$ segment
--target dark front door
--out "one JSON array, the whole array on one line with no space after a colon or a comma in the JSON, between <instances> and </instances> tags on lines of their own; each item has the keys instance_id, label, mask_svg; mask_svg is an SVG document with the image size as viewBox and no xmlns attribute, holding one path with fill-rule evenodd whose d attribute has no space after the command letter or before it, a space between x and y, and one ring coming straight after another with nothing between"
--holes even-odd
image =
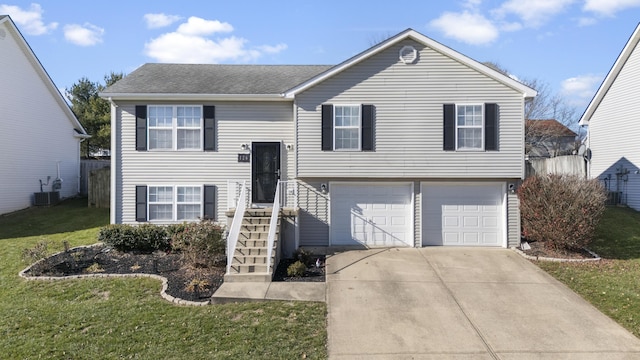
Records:
<instances>
[{"instance_id":1,"label":"dark front door","mask_svg":"<svg viewBox=\"0 0 640 360\"><path fill-rule=\"evenodd\" d=\"M280 142L254 142L252 145L252 203L273 203L277 184L280 177Z\"/></svg>"}]
</instances>

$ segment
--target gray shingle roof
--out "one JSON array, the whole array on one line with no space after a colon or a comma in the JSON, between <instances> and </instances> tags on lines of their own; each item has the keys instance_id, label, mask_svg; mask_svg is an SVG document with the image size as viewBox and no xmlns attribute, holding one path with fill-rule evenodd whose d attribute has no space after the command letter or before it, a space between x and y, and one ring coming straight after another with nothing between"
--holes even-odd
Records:
<instances>
[{"instance_id":1,"label":"gray shingle roof","mask_svg":"<svg viewBox=\"0 0 640 360\"><path fill-rule=\"evenodd\" d=\"M184 94L279 94L323 72L332 67L327 65L233 65L211 64L161 64L150 63L142 66L103 91L104 95L119 93Z\"/></svg>"}]
</instances>

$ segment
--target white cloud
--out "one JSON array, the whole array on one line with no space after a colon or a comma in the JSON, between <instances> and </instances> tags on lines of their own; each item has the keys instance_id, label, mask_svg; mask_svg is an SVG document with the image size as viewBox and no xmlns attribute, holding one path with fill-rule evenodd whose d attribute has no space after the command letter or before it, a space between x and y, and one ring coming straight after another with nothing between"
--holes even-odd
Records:
<instances>
[{"instance_id":1,"label":"white cloud","mask_svg":"<svg viewBox=\"0 0 640 360\"><path fill-rule=\"evenodd\" d=\"M468 44L477 45L488 44L496 40L499 36L499 32L495 25L481 14L464 11L461 13L445 12L438 18L433 20L428 24L440 31L446 36Z\"/></svg>"},{"instance_id":2,"label":"white cloud","mask_svg":"<svg viewBox=\"0 0 640 360\"><path fill-rule=\"evenodd\" d=\"M145 44L145 54L159 62L172 63L218 63L228 61L242 62L244 63L253 61L265 54L275 54L285 50L288 46L282 43L275 45L263 45L252 47L248 46L249 40L240 37L232 36L220 38L211 38L206 36L218 33L225 33L233 31L233 27L229 24L218 21L207 20L195 17L190 17L187 22L180 24L176 31L163 34Z\"/></svg>"},{"instance_id":3,"label":"white cloud","mask_svg":"<svg viewBox=\"0 0 640 360\"><path fill-rule=\"evenodd\" d=\"M616 13L627 8L638 7L640 6L640 0L585 0L584 10L594 12L600 14L598 15L612 16Z\"/></svg>"},{"instance_id":4,"label":"white cloud","mask_svg":"<svg viewBox=\"0 0 640 360\"><path fill-rule=\"evenodd\" d=\"M571 103L575 105L585 105L594 95L603 79L602 76L591 74L586 74L566 79L561 84L561 93L568 98Z\"/></svg>"},{"instance_id":5,"label":"white cloud","mask_svg":"<svg viewBox=\"0 0 640 360\"><path fill-rule=\"evenodd\" d=\"M92 46L102 42L102 37L104 33L104 29L89 23L86 23L82 25L74 24L64 25L64 35L66 40L76 45L83 46Z\"/></svg>"},{"instance_id":6,"label":"white cloud","mask_svg":"<svg viewBox=\"0 0 640 360\"><path fill-rule=\"evenodd\" d=\"M267 53L272 54L282 52L280 51L286 50L288 46L285 44L281 43L274 46L269 45L265 45L259 46L256 48L265 53Z\"/></svg>"},{"instance_id":7,"label":"white cloud","mask_svg":"<svg viewBox=\"0 0 640 360\"><path fill-rule=\"evenodd\" d=\"M146 21L147 27L151 29L165 27L170 25L177 21L181 20L181 17L177 15L167 15L163 13L159 13L155 14L150 13L144 15L144 20Z\"/></svg>"},{"instance_id":8,"label":"white cloud","mask_svg":"<svg viewBox=\"0 0 640 360\"><path fill-rule=\"evenodd\" d=\"M53 22L45 24L42 19L43 10L39 4L34 3L30 5L29 10L24 10L17 6L0 4L0 14L6 14L10 16L15 23L19 26L20 30L29 35L42 35L56 29L59 23Z\"/></svg>"},{"instance_id":9,"label":"white cloud","mask_svg":"<svg viewBox=\"0 0 640 360\"><path fill-rule=\"evenodd\" d=\"M587 17L582 17L578 19L578 25L582 27L594 25L597 21L595 18Z\"/></svg>"},{"instance_id":10,"label":"white cloud","mask_svg":"<svg viewBox=\"0 0 640 360\"><path fill-rule=\"evenodd\" d=\"M220 32L233 32L233 27L228 23L223 23L219 21L215 20L207 20L197 17L192 17L189 18L187 22L182 24L178 27L177 32L181 34L198 36L209 35Z\"/></svg>"},{"instance_id":11,"label":"white cloud","mask_svg":"<svg viewBox=\"0 0 640 360\"><path fill-rule=\"evenodd\" d=\"M576 0L529 0L525 2L518 0L509 0L505 2L498 8L492 11L493 15L499 18L503 18L510 14L514 14L521 19L525 26L532 27L538 27L548 21L554 16L562 12L571 4Z\"/></svg>"},{"instance_id":12,"label":"white cloud","mask_svg":"<svg viewBox=\"0 0 640 360\"><path fill-rule=\"evenodd\" d=\"M463 7L470 9L476 9L481 5L482 1L483 0L467 0L463 2Z\"/></svg>"}]
</instances>

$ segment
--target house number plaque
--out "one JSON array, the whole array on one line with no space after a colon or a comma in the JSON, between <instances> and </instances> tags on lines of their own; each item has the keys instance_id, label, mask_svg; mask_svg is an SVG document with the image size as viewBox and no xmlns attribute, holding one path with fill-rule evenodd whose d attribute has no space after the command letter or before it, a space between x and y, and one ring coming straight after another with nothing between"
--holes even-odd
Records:
<instances>
[{"instance_id":1,"label":"house number plaque","mask_svg":"<svg viewBox=\"0 0 640 360\"><path fill-rule=\"evenodd\" d=\"M250 154L248 153L239 153L238 156L238 162L241 163L246 163L250 162Z\"/></svg>"}]
</instances>

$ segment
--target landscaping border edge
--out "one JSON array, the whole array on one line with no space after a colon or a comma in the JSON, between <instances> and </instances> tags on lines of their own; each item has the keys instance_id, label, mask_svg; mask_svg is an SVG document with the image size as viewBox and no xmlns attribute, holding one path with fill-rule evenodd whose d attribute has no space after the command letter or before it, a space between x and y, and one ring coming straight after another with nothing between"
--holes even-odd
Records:
<instances>
[{"instance_id":1,"label":"landscaping border edge","mask_svg":"<svg viewBox=\"0 0 640 360\"><path fill-rule=\"evenodd\" d=\"M43 258L30 265L17 274L23 279L31 281L36 280L46 280L55 281L71 279L96 278L135 278L146 277L162 281L162 287L160 294L163 299L177 305L199 306L203 306L211 304L211 300L204 302L199 302L181 299L172 296L166 293L168 286L168 279L160 275L143 273L129 274L88 274L80 275L58 276L27 276L26 274L32 267L46 259L46 258ZM91 245L74 247L68 250L87 248L102 245L104 245L100 242ZM49 255L47 258L64 253L66 251L62 251Z\"/></svg>"},{"instance_id":2,"label":"landscaping border edge","mask_svg":"<svg viewBox=\"0 0 640 360\"><path fill-rule=\"evenodd\" d=\"M593 258L587 259L578 259L558 258L554 258L538 256L532 256L525 253L521 250L516 247L512 247L510 248L523 257L529 260L538 261L561 262L587 262L600 261L601 257L594 252L585 248L583 249L593 256Z\"/></svg>"}]
</instances>

